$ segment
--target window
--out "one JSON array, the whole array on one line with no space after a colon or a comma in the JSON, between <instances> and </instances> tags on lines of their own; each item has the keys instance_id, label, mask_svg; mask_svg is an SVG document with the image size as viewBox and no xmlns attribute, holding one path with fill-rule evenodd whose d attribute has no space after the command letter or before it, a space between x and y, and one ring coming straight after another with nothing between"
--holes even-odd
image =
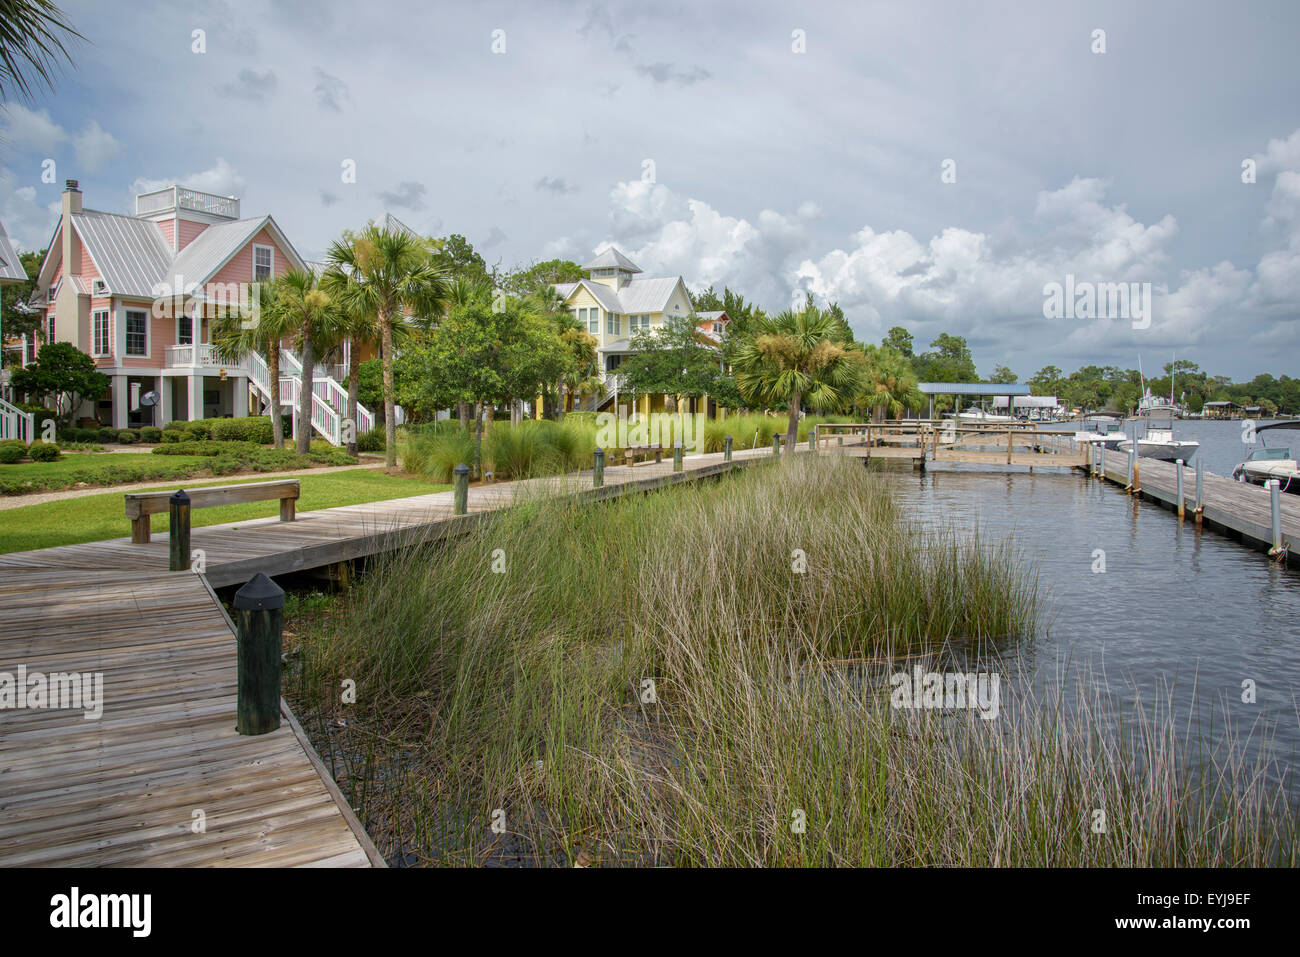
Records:
<instances>
[{"instance_id":1,"label":"window","mask_svg":"<svg viewBox=\"0 0 1300 957\"><path fill-rule=\"evenodd\" d=\"M193 345L193 318L190 316L182 315L177 318L177 338L176 340L178 345Z\"/></svg>"},{"instance_id":2,"label":"window","mask_svg":"<svg viewBox=\"0 0 1300 957\"><path fill-rule=\"evenodd\" d=\"M57 283L51 286L50 286L47 292L47 302L51 303L55 302L60 284Z\"/></svg>"},{"instance_id":3,"label":"window","mask_svg":"<svg viewBox=\"0 0 1300 957\"><path fill-rule=\"evenodd\" d=\"M109 314L107 310L94 312L92 319L92 347L94 356L106 356L110 355L109 342Z\"/></svg>"},{"instance_id":4,"label":"window","mask_svg":"<svg viewBox=\"0 0 1300 957\"><path fill-rule=\"evenodd\" d=\"M108 295L108 288L106 282L102 279L95 279L93 283L93 294L97 296Z\"/></svg>"},{"instance_id":5,"label":"window","mask_svg":"<svg viewBox=\"0 0 1300 957\"><path fill-rule=\"evenodd\" d=\"M616 336L621 334L621 315L613 313L607 313L606 328L607 335L614 335Z\"/></svg>"},{"instance_id":6,"label":"window","mask_svg":"<svg viewBox=\"0 0 1300 957\"><path fill-rule=\"evenodd\" d=\"M648 331L650 327L650 314L643 314L641 317L640 327L642 331Z\"/></svg>"},{"instance_id":7,"label":"window","mask_svg":"<svg viewBox=\"0 0 1300 957\"><path fill-rule=\"evenodd\" d=\"M592 308L588 310L588 322L587 324L588 332L593 335L598 335L599 331L599 308Z\"/></svg>"},{"instance_id":8,"label":"window","mask_svg":"<svg viewBox=\"0 0 1300 957\"><path fill-rule=\"evenodd\" d=\"M142 311L128 310L125 315L125 351L127 356L148 356L148 349L147 312Z\"/></svg>"},{"instance_id":9,"label":"window","mask_svg":"<svg viewBox=\"0 0 1300 957\"><path fill-rule=\"evenodd\" d=\"M271 279L273 272L273 249L268 246L255 245L253 247L254 269L254 281L259 282Z\"/></svg>"},{"instance_id":10,"label":"window","mask_svg":"<svg viewBox=\"0 0 1300 957\"><path fill-rule=\"evenodd\" d=\"M52 315L48 317L48 331L47 342L52 343L56 341L56 317Z\"/></svg>"}]
</instances>

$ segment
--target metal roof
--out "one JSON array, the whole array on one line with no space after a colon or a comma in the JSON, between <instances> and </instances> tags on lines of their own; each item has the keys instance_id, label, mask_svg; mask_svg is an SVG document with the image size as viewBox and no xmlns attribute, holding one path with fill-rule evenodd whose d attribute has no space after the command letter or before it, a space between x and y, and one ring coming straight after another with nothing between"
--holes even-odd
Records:
<instances>
[{"instance_id":1,"label":"metal roof","mask_svg":"<svg viewBox=\"0 0 1300 957\"><path fill-rule=\"evenodd\" d=\"M203 284L237 252L267 225L269 216L210 225L179 252L165 275L164 280L174 291L183 292L182 286L189 286L194 283Z\"/></svg>"},{"instance_id":2,"label":"metal roof","mask_svg":"<svg viewBox=\"0 0 1300 957\"><path fill-rule=\"evenodd\" d=\"M1028 384L1012 384L987 382L965 383L933 382L923 382L918 384L918 390L924 394L933 395L987 396L1004 395L1025 396L1030 394L1031 388Z\"/></svg>"},{"instance_id":3,"label":"metal roof","mask_svg":"<svg viewBox=\"0 0 1300 957\"><path fill-rule=\"evenodd\" d=\"M86 210L71 215L74 227L111 292L117 296L152 297L154 285L163 280L172 257L172 253L157 225L150 220L92 210Z\"/></svg>"},{"instance_id":4,"label":"metal roof","mask_svg":"<svg viewBox=\"0 0 1300 957\"><path fill-rule=\"evenodd\" d=\"M583 269L602 269L613 268L635 273L643 272L639 267L614 247L610 246L598 255L589 263L584 265Z\"/></svg>"},{"instance_id":5,"label":"metal roof","mask_svg":"<svg viewBox=\"0 0 1300 957\"><path fill-rule=\"evenodd\" d=\"M625 313L646 313L663 312L674 290L680 282L680 277L673 278L655 278L631 280L619 290L618 296Z\"/></svg>"},{"instance_id":6,"label":"metal roof","mask_svg":"<svg viewBox=\"0 0 1300 957\"><path fill-rule=\"evenodd\" d=\"M28 277L16 251L8 238L2 223L0 223L0 282L19 282L26 281Z\"/></svg>"}]
</instances>

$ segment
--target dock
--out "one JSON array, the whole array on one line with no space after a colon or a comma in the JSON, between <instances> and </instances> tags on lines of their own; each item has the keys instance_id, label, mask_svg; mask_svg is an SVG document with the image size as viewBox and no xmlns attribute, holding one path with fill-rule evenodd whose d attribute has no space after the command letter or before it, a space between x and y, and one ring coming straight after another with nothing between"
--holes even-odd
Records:
<instances>
[{"instance_id":1,"label":"dock","mask_svg":"<svg viewBox=\"0 0 1300 957\"><path fill-rule=\"evenodd\" d=\"M144 544L121 539L0 555L0 673L102 676L102 716L87 721L84 709L25 708L0 710L0 865L16 866L381 866L385 864L284 701L280 729L256 737L236 734L236 652L234 628L214 589L245 583L258 572L274 575L326 567L469 531L491 513L530 496L565 496L588 502L695 480L772 458L771 449L687 456L679 473L667 462L608 466L602 488L593 487L592 472L473 487L466 515L454 514L453 491L303 513L290 523L271 517L192 529L192 553L202 555L202 572L170 572L166 537Z\"/></svg>"}]
</instances>

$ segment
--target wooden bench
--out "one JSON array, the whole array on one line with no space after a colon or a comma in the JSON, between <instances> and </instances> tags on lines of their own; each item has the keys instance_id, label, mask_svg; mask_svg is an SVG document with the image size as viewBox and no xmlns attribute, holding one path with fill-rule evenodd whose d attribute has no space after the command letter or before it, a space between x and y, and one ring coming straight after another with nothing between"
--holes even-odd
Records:
<instances>
[{"instance_id":1,"label":"wooden bench","mask_svg":"<svg viewBox=\"0 0 1300 957\"><path fill-rule=\"evenodd\" d=\"M655 463L658 464L662 462L663 449L661 445L652 445L627 447L624 451L625 463L629 467L633 466L638 458L648 459L649 456L653 454Z\"/></svg>"},{"instance_id":2,"label":"wooden bench","mask_svg":"<svg viewBox=\"0 0 1300 957\"><path fill-rule=\"evenodd\" d=\"M300 495L300 480L290 479L257 483L209 487L188 490L191 509L278 499L280 503L280 521L293 521L295 517L295 504ZM151 515L169 512L172 491L125 493L125 516L132 521L132 543L137 544L149 543L151 533Z\"/></svg>"}]
</instances>

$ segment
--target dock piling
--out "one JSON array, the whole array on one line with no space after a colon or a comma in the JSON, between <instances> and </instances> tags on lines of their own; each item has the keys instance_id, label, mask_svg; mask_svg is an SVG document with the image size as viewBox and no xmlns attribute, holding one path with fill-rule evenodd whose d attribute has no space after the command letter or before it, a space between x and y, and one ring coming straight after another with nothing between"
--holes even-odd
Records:
<instances>
[{"instance_id":1,"label":"dock piling","mask_svg":"<svg viewBox=\"0 0 1300 957\"><path fill-rule=\"evenodd\" d=\"M1198 456L1195 468L1195 499L1194 514L1195 520L1198 526L1201 524L1203 511L1203 500L1204 458Z\"/></svg>"},{"instance_id":2,"label":"dock piling","mask_svg":"<svg viewBox=\"0 0 1300 957\"><path fill-rule=\"evenodd\" d=\"M774 457L779 457L780 454L781 438L780 434L774 433L772 437L772 450Z\"/></svg>"},{"instance_id":3,"label":"dock piling","mask_svg":"<svg viewBox=\"0 0 1300 957\"><path fill-rule=\"evenodd\" d=\"M190 569L191 513L191 499L184 490L179 490L169 498L169 570L174 571L183 571Z\"/></svg>"},{"instance_id":4,"label":"dock piling","mask_svg":"<svg viewBox=\"0 0 1300 957\"><path fill-rule=\"evenodd\" d=\"M284 591L271 579L260 572L235 593L237 652L237 732L242 735L262 735L280 727L281 665Z\"/></svg>"},{"instance_id":5,"label":"dock piling","mask_svg":"<svg viewBox=\"0 0 1300 957\"><path fill-rule=\"evenodd\" d=\"M729 434L724 437L724 461L728 462L732 461L733 441L733 437Z\"/></svg>"},{"instance_id":6,"label":"dock piling","mask_svg":"<svg viewBox=\"0 0 1300 957\"><path fill-rule=\"evenodd\" d=\"M674 444L673 451L673 472L681 472L683 469L683 443L679 441Z\"/></svg>"},{"instance_id":7,"label":"dock piling","mask_svg":"<svg viewBox=\"0 0 1300 957\"><path fill-rule=\"evenodd\" d=\"M1184 520L1185 514L1184 471L1184 460L1180 458L1175 461L1176 475L1176 486L1177 514L1180 522Z\"/></svg>"},{"instance_id":8,"label":"dock piling","mask_svg":"<svg viewBox=\"0 0 1300 957\"><path fill-rule=\"evenodd\" d=\"M469 467L463 462L454 467L454 514L463 515L467 513L467 505L469 474Z\"/></svg>"},{"instance_id":9,"label":"dock piling","mask_svg":"<svg viewBox=\"0 0 1300 957\"><path fill-rule=\"evenodd\" d=\"M604 483L604 475L605 453L604 448L595 448L593 455L593 487L602 487Z\"/></svg>"},{"instance_id":10,"label":"dock piling","mask_svg":"<svg viewBox=\"0 0 1300 957\"><path fill-rule=\"evenodd\" d=\"M1270 557L1281 559L1285 553L1282 534L1281 523L1280 480L1276 479L1269 479L1266 484L1270 493L1272 545L1269 551Z\"/></svg>"}]
</instances>

